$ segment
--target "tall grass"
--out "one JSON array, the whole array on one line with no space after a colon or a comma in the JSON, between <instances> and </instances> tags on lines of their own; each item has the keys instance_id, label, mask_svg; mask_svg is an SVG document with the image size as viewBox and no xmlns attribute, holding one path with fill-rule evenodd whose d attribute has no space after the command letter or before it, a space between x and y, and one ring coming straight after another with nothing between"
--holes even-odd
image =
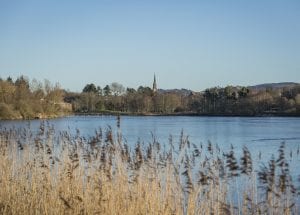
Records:
<instances>
[{"instance_id":1,"label":"tall grass","mask_svg":"<svg viewBox=\"0 0 300 215\"><path fill-rule=\"evenodd\" d=\"M272 157L268 163L260 168L258 172L254 170L250 151L245 146L241 157L237 158L233 148L228 152L223 152L218 146L208 142L207 146L194 144L182 133L179 140L175 142L170 135L169 143L163 146L154 138L151 143L145 144L140 140L131 148L122 138L120 128L120 119L118 118L118 129L116 133L109 127L104 130L98 129L93 137L87 138L81 136L79 129L74 136L67 132L56 133L54 128L45 123L41 123L39 132L34 134L28 129L9 129L1 128L0 133L0 214L299 214L299 191L294 185L290 175L288 162L285 156L285 146L283 142L279 149L277 157Z\"/></svg>"}]
</instances>

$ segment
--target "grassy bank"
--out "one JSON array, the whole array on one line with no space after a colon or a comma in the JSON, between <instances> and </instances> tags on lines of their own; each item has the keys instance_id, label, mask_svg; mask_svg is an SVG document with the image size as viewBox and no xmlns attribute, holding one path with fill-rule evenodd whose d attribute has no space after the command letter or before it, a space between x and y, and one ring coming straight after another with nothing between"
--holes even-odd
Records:
<instances>
[{"instance_id":1,"label":"grassy bank","mask_svg":"<svg viewBox=\"0 0 300 215\"><path fill-rule=\"evenodd\" d=\"M253 167L251 154L245 146L241 157L237 158L233 149L224 153L218 146L209 142L207 145L196 145L190 142L187 136L181 134L180 140L173 140L171 136L169 142L164 148L154 137L152 142L144 145L141 141L130 145L123 141L119 130L115 132L108 127L104 130L98 129L93 137L87 138L81 136L79 130L73 135L66 132L56 133L52 126L42 123L37 134L27 129L9 130L2 128L0 132L0 214L7 214L299 214L299 200L298 191L291 178L287 159L285 158L284 143L280 147L275 158L271 158L267 164L256 172Z\"/></svg>"}]
</instances>

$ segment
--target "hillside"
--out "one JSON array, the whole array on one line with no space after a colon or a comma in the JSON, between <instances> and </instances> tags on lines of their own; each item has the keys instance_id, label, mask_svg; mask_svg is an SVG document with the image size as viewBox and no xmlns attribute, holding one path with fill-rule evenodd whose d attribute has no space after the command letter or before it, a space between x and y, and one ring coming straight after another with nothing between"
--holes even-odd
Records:
<instances>
[{"instance_id":1,"label":"hillside","mask_svg":"<svg viewBox=\"0 0 300 215\"><path fill-rule=\"evenodd\" d=\"M269 88L274 89L290 88L295 87L295 86L300 85L299 83L291 82L282 82L278 83L268 83L260 84L252 86L250 86L247 88L254 90L264 90Z\"/></svg>"}]
</instances>

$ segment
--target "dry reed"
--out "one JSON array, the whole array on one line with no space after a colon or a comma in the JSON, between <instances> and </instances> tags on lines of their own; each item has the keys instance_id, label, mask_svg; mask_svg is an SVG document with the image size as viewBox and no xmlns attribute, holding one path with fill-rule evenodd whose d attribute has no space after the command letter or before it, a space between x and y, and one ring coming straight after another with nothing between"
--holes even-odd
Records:
<instances>
[{"instance_id":1,"label":"dry reed","mask_svg":"<svg viewBox=\"0 0 300 215\"><path fill-rule=\"evenodd\" d=\"M0 214L295 214L299 213L299 191L294 187L285 155L285 147L284 143L280 146L278 159L272 158L266 166L261 167L258 172L254 172L250 152L245 146L239 163L233 148L227 153L222 152L219 147L208 142L206 151L203 146L190 143L188 137L181 133L179 143L176 144L170 135L168 146L163 150L155 138L148 144L138 141L136 145L131 147L122 140L120 129L120 120L118 117L118 131L115 136L113 131L109 126L105 131L98 129L93 137L87 138L81 136L79 129L74 136L66 132L55 133L54 128L43 121L37 134L32 134L29 129L0 129Z\"/></svg>"}]
</instances>

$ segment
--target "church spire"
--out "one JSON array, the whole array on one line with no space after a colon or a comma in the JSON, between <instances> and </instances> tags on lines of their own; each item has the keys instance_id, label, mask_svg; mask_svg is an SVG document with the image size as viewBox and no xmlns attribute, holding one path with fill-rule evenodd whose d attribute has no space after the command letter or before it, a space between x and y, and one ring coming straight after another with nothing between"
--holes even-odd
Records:
<instances>
[{"instance_id":1,"label":"church spire","mask_svg":"<svg viewBox=\"0 0 300 215\"><path fill-rule=\"evenodd\" d=\"M157 90L157 86L155 73L154 75L153 88L152 90L154 91L152 92L156 92Z\"/></svg>"}]
</instances>

